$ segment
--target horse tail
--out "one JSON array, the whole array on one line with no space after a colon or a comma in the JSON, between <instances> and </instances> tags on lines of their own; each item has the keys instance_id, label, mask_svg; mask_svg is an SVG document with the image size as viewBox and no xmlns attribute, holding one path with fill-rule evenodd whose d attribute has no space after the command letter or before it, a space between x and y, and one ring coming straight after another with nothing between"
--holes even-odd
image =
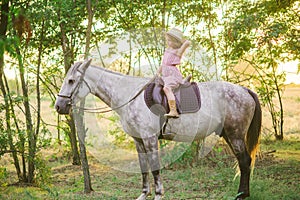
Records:
<instances>
[{"instance_id":1,"label":"horse tail","mask_svg":"<svg viewBox=\"0 0 300 200\"><path fill-rule=\"evenodd\" d=\"M262 116L261 106L258 98L257 94L252 91L249 89L247 89L249 94L252 96L255 102L255 110L254 115L252 119L251 123L246 136L246 144L247 150L250 155L251 159L251 168L253 171L254 167L256 158L256 154L259 147L259 142L261 130Z\"/></svg>"}]
</instances>

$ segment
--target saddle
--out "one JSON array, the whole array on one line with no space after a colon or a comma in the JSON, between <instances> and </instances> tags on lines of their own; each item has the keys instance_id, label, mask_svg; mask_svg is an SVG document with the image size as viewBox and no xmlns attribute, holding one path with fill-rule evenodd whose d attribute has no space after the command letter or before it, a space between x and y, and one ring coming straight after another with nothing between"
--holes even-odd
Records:
<instances>
[{"instance_id":1,"label":"saddle","mask_svg":"<svg viewBox=\"0 0 300 200\"><path fill-rule=\"evenodd\" d=\"M183 114L188 113L192 113L196 112L200 109L201 105L200 92L198 87L195 82L190 82L190 76L180 86L173 91L175 96L177 108L178 113ZM155 115L162 116L170 111L168 104L167 98L163 90L163 82L161 78L157 78L147 86L144 93L144 99L147 106Z\"/></svg>"}]
</instances>

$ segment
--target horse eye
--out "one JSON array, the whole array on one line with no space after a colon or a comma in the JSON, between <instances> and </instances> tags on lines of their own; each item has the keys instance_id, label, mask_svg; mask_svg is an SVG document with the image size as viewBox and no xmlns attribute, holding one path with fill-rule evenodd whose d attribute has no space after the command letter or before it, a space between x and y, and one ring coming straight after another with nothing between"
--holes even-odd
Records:
<instances>
[{"instance_id":1,"label":"horse eye","mask_svg":"<svg viewBox=\"0 0 300 200\"><path fill-rule=\"evenodd\" d=\"M74 84L75 80L73 79L69 79L68 82L70 85Z\"/></svg>"}]
</instances>

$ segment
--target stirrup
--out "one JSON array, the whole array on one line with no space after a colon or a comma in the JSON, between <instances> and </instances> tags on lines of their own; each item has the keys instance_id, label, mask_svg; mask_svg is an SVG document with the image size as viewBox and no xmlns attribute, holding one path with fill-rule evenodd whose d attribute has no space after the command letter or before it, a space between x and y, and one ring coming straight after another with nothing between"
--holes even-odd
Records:
<instances>
[{"instance_id":1,"label":"stirrup","mask_svg":"<svg viewBox=\"0 0 300 200\"><path fill-rule=\"evenodd\" d=\"M166 118L179 118L180 115L179 114L175 115L173 115L169 113L164 115Z\"/></svg>"}]
</instances>

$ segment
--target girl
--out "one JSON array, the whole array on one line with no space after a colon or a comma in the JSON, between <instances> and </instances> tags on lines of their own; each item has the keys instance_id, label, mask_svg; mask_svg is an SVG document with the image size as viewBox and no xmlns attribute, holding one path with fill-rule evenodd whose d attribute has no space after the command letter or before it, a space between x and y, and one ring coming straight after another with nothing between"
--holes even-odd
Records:
<instances>
[{"instance_id":1,"label":"girl","mask_svg":"<svg viewBox=\"0 0 300 200\"><path fill-rule=\"evenodd\" d=\"M182 56L186 49L190 45L190 41L186 40L183 40L183 33L179 30L175 28L171 28L166 34L166 40L168 47L165 51L163 56L162 63L160 67L157 72L157 75L161 74L164 82L164 87L163 89L167 97L170 110L169 114L165 114L166 117L171 118L178 118L179 116L176 105L175 97L173 93L173 89L178 88L179 84L183 83L183 77L176 65L179 65Z\"/></svg>"}]
</instances>

